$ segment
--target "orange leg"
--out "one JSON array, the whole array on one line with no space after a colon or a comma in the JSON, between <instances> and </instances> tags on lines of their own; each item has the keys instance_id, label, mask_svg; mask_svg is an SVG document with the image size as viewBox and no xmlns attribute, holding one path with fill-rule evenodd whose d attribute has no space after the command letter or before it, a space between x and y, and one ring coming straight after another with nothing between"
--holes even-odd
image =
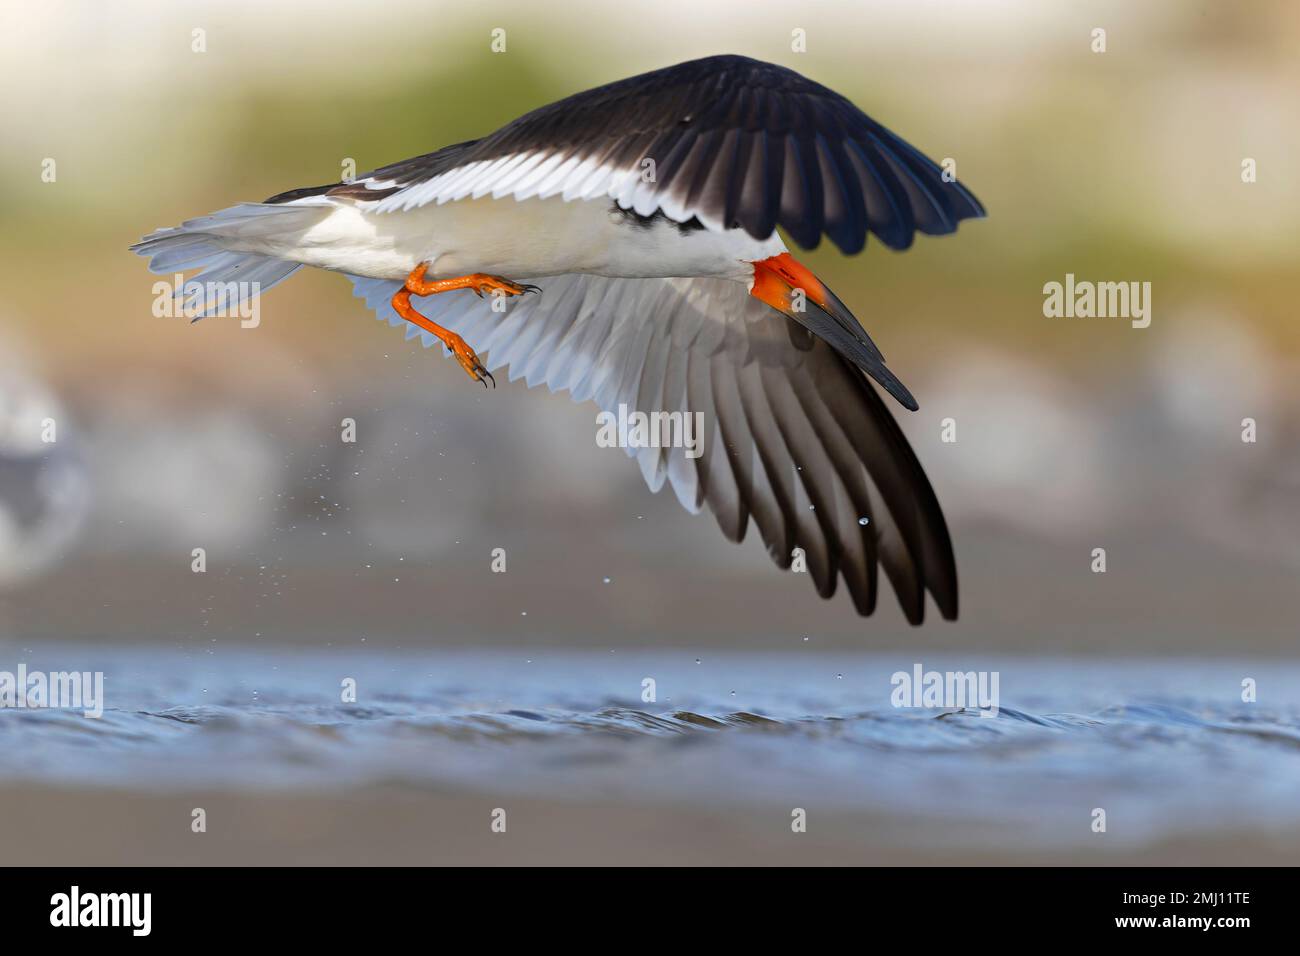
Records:
<instances>
[{"instance_id":1,"label":"orange leg","mask_svg":"<svg viewBox=\"0 0 1300 956\"><path fill-rule=\"evenodd\" d=\"M416 310L409 302L412 295L422 296L460 289L471 289L481 297L486 293L513 296L541 290L535 286L515 283L500 277L479 273L439 280L425 280L427 263L420 263L408 276L404 286L391 300L394 308L401 317L438 338L449 348L467 374L486 386L489 380L495 386L495 381L474 352L458 334L438 325Z\"/></svg>"}]
</instances>

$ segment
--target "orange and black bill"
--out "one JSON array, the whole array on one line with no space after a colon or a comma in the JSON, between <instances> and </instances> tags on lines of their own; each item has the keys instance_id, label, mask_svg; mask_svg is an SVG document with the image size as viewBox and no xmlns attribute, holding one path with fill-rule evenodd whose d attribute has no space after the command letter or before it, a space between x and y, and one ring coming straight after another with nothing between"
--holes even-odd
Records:
<instances>
[{"instance_id":1,"label":"orange and black bill","mask_svg":"<svg viewBox=\"0 0 1300 956\"><path fill-rule=\"evenodd\" d=\"M907 388L885 367L885 359L856 318L839 298L808 269L786 252L754 263L754 282L750 294L786 315L824 341L877 382L907 409L916 411L918 404Z\"/></svg>"}]
</instances>

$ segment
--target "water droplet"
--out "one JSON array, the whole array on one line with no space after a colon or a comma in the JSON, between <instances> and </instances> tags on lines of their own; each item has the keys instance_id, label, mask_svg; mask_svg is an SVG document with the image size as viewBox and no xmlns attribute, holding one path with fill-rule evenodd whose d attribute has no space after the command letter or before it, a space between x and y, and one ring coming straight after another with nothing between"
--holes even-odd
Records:
<instances>
[{"instance_id":1,"label":"water droplet","mask_svg":"<svg viewBox=\"0 0 1300 956\"><path fill-rule=\"evenodd\" d=\"M858 524L861 526L867 526L869 523L869 518L865 517L860 517L858 520Z\"/></svg>"},{"instance_id":2,"label":"water droplet","mask_svg":"<svg viewBox=\"0 0 1300 956\"><path fill-rule=\"evenodd\" d=\"M603 578L603 583L608 584L612 583L612 579L607 576Z\"/></svg>"}]
</instances>

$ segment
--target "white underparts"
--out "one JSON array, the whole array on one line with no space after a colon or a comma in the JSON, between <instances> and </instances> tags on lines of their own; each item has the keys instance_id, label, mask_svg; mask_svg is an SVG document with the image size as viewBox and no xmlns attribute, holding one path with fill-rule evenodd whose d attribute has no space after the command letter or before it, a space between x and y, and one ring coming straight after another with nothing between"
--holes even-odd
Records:
<instances>
[{"instance_id":1,"label":"white underparts","mask_svg":"<svg viewBox=\"0 0 1300 956\"><path fill-rule=\"evenodd\" d=\"M228 241L230 250L266 255L324 269L381 279L402 279L420 262L430 263L429 276L439 278L481 272L522 280L572 273L634 278L669 277L721 277L743 282L752 281L751 262L787 251L778 234L760 242L741 230L683 230L663 217L642 224L618 211L607 198L566 202L558 196L549 199L479 198L419 206L405 211L375 212L370 204L311 197L297 203L332 206L328 213L307 228L276 235L241 236Z\"/></svg>"}]
</instances>

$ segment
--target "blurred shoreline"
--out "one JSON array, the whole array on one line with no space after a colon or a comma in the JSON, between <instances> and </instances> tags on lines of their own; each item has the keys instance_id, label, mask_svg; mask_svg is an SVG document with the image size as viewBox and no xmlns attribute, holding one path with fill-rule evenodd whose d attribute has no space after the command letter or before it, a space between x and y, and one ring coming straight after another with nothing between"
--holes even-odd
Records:
<instances>
[{"instance_id":1,"label":"blurred shoreline","mask_svg":"<svg viewBox=\"0 0 1300 956\"><path fill-rule=\"evenodd\" d=\"M817 865L822 866L1295 866L1300 859L1300 830L1283 831L1242 825L1201 838L1188 837L1135 847L1005 849L962 847L970 831L903 818L841 812L815 815L806 834L789 832L789 808L655 807L427 791L398 787L367 787L327 794L308 789L270 794L210 790L161 794L153 791L84 791L50 787L0 786L0 820L23 821L21 826L5 829L5 863L17 866L366 866L577 866ZM490 832L491 811L504 803L509 815L506 834ZM208 812L208 833L190 833L191 808L202 807Z\"/></svg>"},{"instance_id":2,"label":"blurred shoreline","mask_svg":"<svg viewBox=\"0 0 1300 956\"><path fill-rule=\"evenodd\" d=\"M1067 544L1014 536L994 527L955 530L962 597L960 620L946 623L931 607L922 628L908 626L883 582L877 612L867 619L856 616L844 595L820 601L802 576L775 569L753 534L739 547L721 539L709 518L684 514L668 496L651 497L643 488L632 490L661 512L655 531L629 516L627 535L593 542L569 524L529 533L520 543L545 541L566 556L559 567L550 548L511 547L507 574L489 573L491 545L505 538L488 530L446 556L406 561L373 559L350 568L305 559L260 566L247 560L194 575L187 555L81 556L18 589L0 594L0 647L75 643L167 646L203 650L223 647L375 647L435 650L442 647L537 648L585 647L634 652L667 646L767 650L822 650L955 650L983 656L1004 652L1065 657L1295 657L1294 570L1268 562L1230 559L1185 537L1182 548L1141 535L1107 538L1114 570L1102 576L1089 572L1087 542Z\"/></svg>"}]
</instances>

